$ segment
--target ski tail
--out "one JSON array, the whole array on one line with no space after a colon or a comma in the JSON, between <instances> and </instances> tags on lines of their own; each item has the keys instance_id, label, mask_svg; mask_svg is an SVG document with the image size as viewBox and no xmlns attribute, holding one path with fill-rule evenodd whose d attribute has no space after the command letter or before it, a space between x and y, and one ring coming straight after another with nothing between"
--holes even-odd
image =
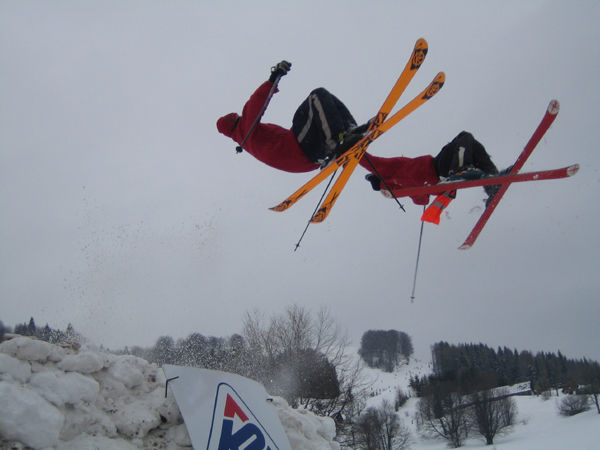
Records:
<instances>
[{"instance_id":1,"label":"ski tail","mask_svg":"<svg viewBox=\"0 0 600 450\"><path fill-rule=\"evenodd\" d=\"M286 210L292 206L304 196L318 185L325 179L336 171L338 167L336 159L336 161L328 165L291 195L276 206L269 208L271 211L281 212Z\"/></svg>"},{"instance_id":2,"label":"ski tail","mask_svg":"<svg viewBox=\"0 0 600 450\"><path fill-rule=\"evenodd\" d=\"M339 197L349 178L365 153L367 148L370 143L405 117L433 97L441 88L445 81L445 73L439 72L432 82L418 95L412 100L388 119L376 128L367 136L360 141L354 148L347 152L348 160L343 170L320 207L311 219L311 223L318 223L324 221L328 215L331 209Z\"/></svg>"},{"instance_id":3,"label":"ski tail","mask_svg":"<svg viewBox=\"0 0 600 450\"><path fill-rule=\"evenodd\" d=\"M360 157L355 157L346 165L320 207L310 220L311 223L319 223L324 221L343 190L349 178L360 161ZM363 150L362 154L364 154Z\"/></svg>"},{"instance_id":4,"label":"ski tail","mask_svg":"<svg viewBox=\"0 0 600 450\"><path fill-rule=\"evenodd\" d=\"M287 210L330 175L334 173L339 167L345 166L352 159L349 155L356 155L369 144L365 144L369 135L377 129L384 121L389 114L424 61L428 51L428 45L425 39L421 38L417 40L410 58L399 77L395 83L369 127L368 131L371 132L354 146L322 170L291 195L283 201L270 209L279 212Z\"/></svg>"},{"instance_id":5,"label":"ski tail","mask_svg":"<svg viewBox=\"0 0 600 450\"><path fill-rule=\"evenodd\" d=\"M534 132L510 171L508 175L515 175L523 166L539 142L555 120L559 111L559 102L556 100L551 100L549 104L542 120ZM510 185L510 183L505 183L500 186L498 191L491 200L472 230L459 249L464 250L471 248L475 242L500 201Z\"/></svg>"}]
</instances>

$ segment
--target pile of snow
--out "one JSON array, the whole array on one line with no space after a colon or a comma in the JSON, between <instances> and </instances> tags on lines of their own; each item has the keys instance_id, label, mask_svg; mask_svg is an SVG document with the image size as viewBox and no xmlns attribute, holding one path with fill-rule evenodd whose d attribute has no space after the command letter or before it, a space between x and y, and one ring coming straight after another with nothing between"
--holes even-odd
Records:
<instances>
[{"instance_id":1,"label":"pile of snow","mask_svg":"<svg viewBox=\"0 0 600 450\"><path fill-rule=\"evenodd\" d=\"M73 450L97 449L173 449L192 448L189 437L173 395L165 396L165 377L161 368L140 358L128 355L117 355L89 346L62 347L26 337L17 337L0 344L0 447ZM340 449L335 441L335 426L333 420L317 416L307 411L293 410L282 398L274 398L274 404L293 449L319 450Z\"/></svg>"}]
</instances>

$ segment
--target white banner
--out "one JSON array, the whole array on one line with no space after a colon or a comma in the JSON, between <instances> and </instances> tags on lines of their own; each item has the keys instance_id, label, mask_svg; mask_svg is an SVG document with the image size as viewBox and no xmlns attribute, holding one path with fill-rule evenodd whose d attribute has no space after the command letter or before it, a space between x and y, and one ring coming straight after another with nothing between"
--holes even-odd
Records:
<instances>
[{"instance_id":1,"label":"white banner","mask_svg":"<svg viewBox=\"0 0 600 450\"><path fill-rule=\"evenodd\" d=\"M291 450L289 443L275 409L262 385L245 377L229 373L198 368L169 365L164 365L163 370L168 380L168 386L173 393L180 410L193 445L195 449L220 450Z\"/></svg>"}]
</instances>

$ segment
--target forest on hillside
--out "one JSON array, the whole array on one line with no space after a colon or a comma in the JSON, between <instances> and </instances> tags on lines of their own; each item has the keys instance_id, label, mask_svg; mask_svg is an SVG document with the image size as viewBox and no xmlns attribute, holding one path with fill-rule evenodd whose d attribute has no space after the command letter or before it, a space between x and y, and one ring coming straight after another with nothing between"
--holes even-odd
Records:
<instances>
[{"instance_id":1,"label":"forest on hillside","mask_svg":"<svg viewBox=\"0 0 600 450\"><path fill-rule=\"evenodd\" d=\"M552 389L572 393L577 391L579 387L596 382L600 376L600 366L597 362L586 359L570 359L561 353L521 351L500 347L496 350L484 344L461 344L455 345L441 341L432 346L432 356L433 374L422 377L414 377L411 381L411 386L418 396L423 393L428 384L445 382L453 385L453 390L467 393L480 389L511 385L523 382L529 382L531 392L538 394Z\"/></svg>"}]
</instances>

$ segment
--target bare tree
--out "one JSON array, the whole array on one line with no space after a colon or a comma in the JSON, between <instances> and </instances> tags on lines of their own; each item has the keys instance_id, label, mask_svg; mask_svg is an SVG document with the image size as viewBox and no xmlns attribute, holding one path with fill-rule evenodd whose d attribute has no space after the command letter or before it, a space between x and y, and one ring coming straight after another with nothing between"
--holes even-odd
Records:
<instances>
[{"instance_id":1,"label":"bare tree","mask_svg":"<svg viewBox=\"0 0 600 450\"><path fill-rule=\"evenodd\" d=\"M599 399L600 393L600 366L596 363L588 364L583 374L583 382L585 385L583 392L587 394L591 395L595 404L597 411L600 415L600 403Z\"/></svg>"},{"instance_id":2,"label":"bare tree","mask_svg":"<svg viewBox=\"0 0 600 450\"><path fill-rule=\"evenodd\" d=\"M564 416L572 416L588 410L590 409L589 402L589 396L585 394L581 395L566 395L558 404L558 409L560 414Z\"/></svg>"},{"instance_id":3,"label":"bare tree","mask_svg":"<svg viewBox=\"0 0 600 450\"><path fill-rule=\"evenodd\" d=\"M410 432L406 426L402 422L398 416L394 407L389 401L384 400L381 408L382 430L383 443L382 450L397 450L407 448L410 441Z\"/></svg>"},{"instance_id":4,"label":"bare tree","mask_svg":"<svg viewBox=\"0 0 600 450\"><path fill-rule=\"evenodd\" d=\"M271 323L271 327L273 331L276 347L281 352L295 352L306 349L321 350L317 347L315 329L316 325L313 320L309 311L304 308L297 305L292 305L286 309L284 314L273 317Z\"/></svg>"},{"instance_id":5,"label":"bare tree","mask_svg":"<svg viewBox=\"0 0 600 450\"><path fill-rule=\"evenodd\" d=\"M508 394L508 390L504 389L500 389L493 392L490 390L486 390L471 394L470 398L472 403L471 407L473 428L486 439L486 445L492 445L495 436L513 425L516 417L516 405L514 401Z\"/></svg>"},{"instance_id":6,"label":"bare tree","mask_svg":"<svg viewBox=\"0 0 600 450\"><path fill-rule=\"evenodd\" d=\"M327 415L333 418L336 422L337 434L336 439L340 444L342 448L358 449L356 430L354 426L354 420L364 411L368 396L367 392L370 385L364 376L360 362L356 360L356 363L348 368L348 370L341 370L339 378L341 391L340 396L329 404L319 410L322 415Z\"/></svg>"},{"instance_id":7,"label":"bare tree","mask_svg":"<svg viewBox=\"0 0 600 450\"><path fill-rule=\"evenodd\" d=\"M320 308L315 318L306 308L296 305L292 305L287 308L284 313L272 316L267 322L265 315L259 310L254 310L246 313L243 322L243 333L250 348L271 357L284 352L310 349L323 354L334 364L345 360L345 349L349 342L348 337L343 334L327 308Z\"/></svg>"},{"instance_id":8,"label":"bare tree","mask_svg":"<svg viewBox=\"0 0 600 450\"><path fill-rule=\"evenodd\" d=\"M406 448L410 441L410 432L401 421L390 401L384 400L380 408L370 408L355 422L356 447L371 450L398 450Z\"/></svg>"},{"instance_id":9,"label":"bare tree","mask_svg":"<svg viewBox=\"0 0 600 450\"><path fill-rule=\"evenodd\" d=\"M447 392L442 385L436 386L430 394L421 398L418 403L417 420L420 428L425 435L437 436L447 440L449 444L455 448L460 447L468 436L469 424L468 410L464 407L466 402L465 397L453 392Z\"/></svg>"},{"instance_id":10,"label":"bare tree","mask_svg":"<svg viewBox=\"0 0 600 450\"><path fill-rule=\"evenodd\" d=\"M355 440L353 448L373 450L379 449L379 435L380 421L378 413L375 408L369 408L359 417L353 425Z\"/></svg>"},{"instance_id":11,"label":"bare tree","mask_svg":"<svg viewBox=\"0 0 600 450\"><path fill-rule=\"evenodd\" d=\"M293 405L300 404L324 415L339 412L347 401L352 401L355 397L356 371L345 352L350 340L341 331L327 309L323 307L315 316L302 306L292 305L283 312L268 319L258 310L246 313L243 324L243 333L250 350L261 367L257 367L254 375L261 373L269 377L261 377L272 383L272 393L285 396ZM308 378L315 376L315 364L322 368L322 373L331 378L329 367L333 366L339 387L338 393L332 397L320 397L303 389ZM334 393L331 385L328 389L321 384L320 392Z\"/></svg>"},{"instance_id":12,"label":"bare tree","mask_svg":"<svg viewBox=\"0 0 600 450\"><path fill-rule=\"evenodd\" d=\"M600 415L600 404L599 399L600 389L597 384L596 386L591 394L594 400L595 406L596 404L597 411Z\"/></svg>"},{"instance_id":13,"label":"bare tree","mask_svg":"<svg viewBox=\"0 0 600 450\"><path fill-rule=\"evenodd\" d=\"M346 349L350 343L349 337L343 333L341 329L330 313L329 309L323 307L317 313L314 323L315 345L316 350L326 355L331 362L335 365L342 365L346 363L348 359L346 353Z\"/></svg>"},{"instance_id":14,"label":"bare tree","mask_svg":"<svg viewBox=\"0 0 600 450\"><path fill-rule=\"evenodd\" d=\"M243 321L243 334L253 354L274 357L277 353L276 346L276 340L274 336L275 328L272 323L267 326L264 314L260 311L256 309L251 312L246 312Z\"/></svg>"}]
</instances>

